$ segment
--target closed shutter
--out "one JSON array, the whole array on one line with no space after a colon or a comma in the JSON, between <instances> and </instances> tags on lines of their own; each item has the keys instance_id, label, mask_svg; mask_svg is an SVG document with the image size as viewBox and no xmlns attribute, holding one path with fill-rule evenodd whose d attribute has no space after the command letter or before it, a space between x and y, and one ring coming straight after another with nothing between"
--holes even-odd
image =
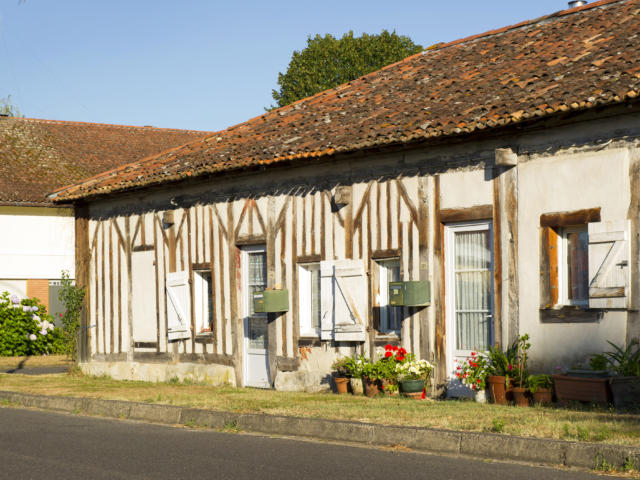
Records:
<instances>
[{"instance_id":1,"label":"closed shutter","mask_svg":"<svg viewBox=\"0 0 640 480\"><path fill-rule=\"evenodd\" d=\"M191 334L190 329L191 322L190 311L189 275L186 271L167 273L166 283L167 301L167 331L168 339L172 340L190 338Z\"/></svg>"},{"instance_id":2,"label":"closed shutter","mask_svg":"<svg viewBox=\"0 0 640 480\"><path fill-rule=\"evenodd\" d=\"M627 308L627 304L629 288L629 261L628 220L613 222L597 222L588 224L589 252L589 308Z\"/></svg>"},{"instance_id":3,"label":"closed shutter","mask_svg":"<svg viewBox=\"0 0 640 480\"><path fill-rule=\"evenodd\" d=\"M368 283L363 260L338 260L321 262L321 336L322 340L351 341L365 341L365 327L367 320L368 296Z\"/></svg>"}]
</instances>

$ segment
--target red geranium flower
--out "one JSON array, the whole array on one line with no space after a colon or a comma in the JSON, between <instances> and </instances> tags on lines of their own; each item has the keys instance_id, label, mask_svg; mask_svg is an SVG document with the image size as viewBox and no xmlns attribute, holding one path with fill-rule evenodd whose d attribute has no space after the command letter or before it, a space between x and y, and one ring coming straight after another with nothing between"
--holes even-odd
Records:
<instances>
[{"instance_id":1,"label":"red geranium flower","mask_svg":"<svg viewBox=\"0 0 640 480\"><path fill-rule=\"evenodd\" d=\"M385 350L392 350L393 348L393 346L389 344L388 344L386 345L385 346Z\"/></svg>"},{"instance_id":2,"label":"red geranium flower","mask_svg":"<svg viewBox=\"0 0 640 480\"><path fill-rule=\"evenodd\" d=\"M397 360L401 362L402 361L403 361L405 357L403 356L398 355L396 358Z\"/></svg>"},{"instance_id":3,"label":"red geranium flower","mask_svg":"<svg viewBox=\"0 0 640 480\"><path fill-rule=\"evenodd\" d=\"M404 348L401 348L400 347L399 352L401 355L405 355L407 352Z\"/></svg>"},{"instance_id":4,"label":"red geranium flower","mask_svg":"<svg viewBox=\"0 0 640 480\"><path fill-rule=\"evenodd\" d=\"M387 351L385 354L386 359L387 358L393 356L392 352L391 351Z\"/></svg>"}]
</instances>

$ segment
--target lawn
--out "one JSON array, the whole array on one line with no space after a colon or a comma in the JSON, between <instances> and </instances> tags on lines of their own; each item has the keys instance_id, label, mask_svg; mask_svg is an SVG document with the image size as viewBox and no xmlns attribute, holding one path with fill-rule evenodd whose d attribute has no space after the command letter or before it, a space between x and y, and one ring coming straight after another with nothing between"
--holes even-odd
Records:
<instances>
[{"instance_id":1,"label":"lawn","mask_svg":"<svg viewBox=\"0 0 640 480\"><path fill-rule=\"evenodd\" d=\"M31 367L71 366L70 360L65 355L43 355L41 356L6 357L0 357L0 370Z\"/></svg>"},{"instance_id":2,"label":"lawn","mask_svg":"<svg viewBox=\"0 0 640 480\"><path fill-rule=\"evenodd\" d=\"M73 374L65 374L33 376L0 374L0 390L18 391L27 393L98 398L184 406L242 413L258 413L347 420L394 425L403 425L457 430L491 432L536 437L640 446L640 413L618 413L613 410L594 407L577 406L573 408L543 407L522 408L474 403L469 401L419 401L402 398L381 396L373 399L348 395L295 393L245 388L219 387L177 382L155 383L132 381L117 381L107 377L95 377Z\"/></svg>"}]
</instances>

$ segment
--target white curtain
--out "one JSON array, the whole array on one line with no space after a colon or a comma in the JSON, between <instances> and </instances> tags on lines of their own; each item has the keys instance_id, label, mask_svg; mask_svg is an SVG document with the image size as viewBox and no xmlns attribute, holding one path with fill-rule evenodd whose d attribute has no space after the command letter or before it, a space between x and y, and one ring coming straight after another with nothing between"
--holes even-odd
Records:
<instances>
[{"instance_id":1,"label":"white curtain","mask_svg":"<svg viewBox=\"0 0 640 480\"><path fill-rule=\"evenodd\" d=\"M456 322L456 350L486 350L490 344L491 338L491 287L492 283L491 274L491 257L489 231L455 232L455 300Z\"/></svg>"}]
</instances>

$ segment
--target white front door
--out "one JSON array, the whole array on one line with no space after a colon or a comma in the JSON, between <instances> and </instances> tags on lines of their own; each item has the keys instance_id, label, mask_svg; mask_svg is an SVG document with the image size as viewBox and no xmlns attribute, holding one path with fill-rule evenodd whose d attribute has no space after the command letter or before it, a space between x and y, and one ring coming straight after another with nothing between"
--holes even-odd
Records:
<instances>
[{"instance_id":1,"label":"white front door","mask_svg":"<svg viewBox=\"0 0 640 480\"><path fill-rule=\"evenodd\" d=\"M474 351L486 351L493 342L494 331L493 320L493 259L492 226L490 221L482 221L451 224L445 226L445 267L447 367L450 380L455 378L453 374L456 366L456 360L461 363Z\"/></svg>"},{"instance_id":2,"label":"white front door","mask_svg":"<svg viewBox=\"0 0 640 480\"><path fill-rule=\"evenodd\" d=\"M266 287L266 254L264 246L245 247L242 252L242 288L244 327L244 385L253 387L270 388L268 357L268 343L267 314L254 313L253 304L253 291L263 291Z\"/></svg>"}]
</instances>

